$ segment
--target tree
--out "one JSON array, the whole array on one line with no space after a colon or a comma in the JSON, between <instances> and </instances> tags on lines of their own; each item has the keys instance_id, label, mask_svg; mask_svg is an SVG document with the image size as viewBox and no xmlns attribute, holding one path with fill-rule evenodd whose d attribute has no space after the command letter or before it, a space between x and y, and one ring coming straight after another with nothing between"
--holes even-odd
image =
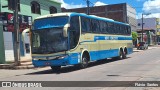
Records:
<instances>
[{"instance_id":1,"label":"tree","mask_svg":"<svg viewBox=\"0 0 160 90\"><path fill-rule=\"evenodd\" d=\"M134 43L136 41L138 36L137 32L132 32L132 39Z\"/></svg>"},{"instance_id":2,"label":"tree","mask_svg":"<svg viewBox=\"0 0 160 90\"><path fill-rule=\"evenodd\" d=\"M137 32L132 32L132 39L133 43L135 46L136 47L137 43L136 45L136 41L138 37L138 36Z\"/></svg>"}]
</instances>

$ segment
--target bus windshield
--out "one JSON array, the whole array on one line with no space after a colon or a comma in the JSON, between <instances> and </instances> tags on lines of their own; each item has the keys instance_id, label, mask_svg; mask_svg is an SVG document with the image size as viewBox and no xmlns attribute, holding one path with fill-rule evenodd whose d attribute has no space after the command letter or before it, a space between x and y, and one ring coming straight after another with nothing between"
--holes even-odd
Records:
<instances>
[{"instance_id":1,"label":"bus windshield","mask_svg":"<svg viewBox=\"0 0 160 90\"><path fill-rule=\"evenodd\" d=\"M67 38L63 36L63 28L50 28L50 29L34 30L32 32L32 53L35 54L49 54L59 52L68 50L67 49Z\"/></svg>"},{"instance_id":2,"label":"bus windshield","mask_svg":"<svg viewBox=\"0 0 160 90\"><path fill-rule=\"evenodd\" d=\"M58 27L62 27L68 23L68 21L69 17L67 16L60 16L58 17L54 17L46 18L38 19L34 21L34 30L48 28Z\"/></svg>"}]
</instances>

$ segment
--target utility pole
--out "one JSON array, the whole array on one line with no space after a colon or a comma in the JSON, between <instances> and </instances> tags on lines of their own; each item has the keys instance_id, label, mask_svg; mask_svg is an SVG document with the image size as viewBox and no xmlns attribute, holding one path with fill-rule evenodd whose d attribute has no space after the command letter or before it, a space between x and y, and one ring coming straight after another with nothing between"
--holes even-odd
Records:
<instances>
[{"instance_id":1,"label":"utility pole","mask_svg":"<svg viewBox=\"0 0 160 90\"><path fill-rule=\"evenodd\" d=\"M90 13L90 11L89 2L90 4L89 0L86 0L87 6L87 13L89 16Z\"/></svg>"},{"instance_id":2,"label":"utility pole","mask_svg":"<svg viewBox=\"0 0 160 90\"><path fill-rule=\"evenodd\" d=\"M18 12L18 0L14 0L14 5L13 9L14 17L14 54L15 64L16 66L20 65L20 40L19 37L20 39L19 34L20 36L19 29L19 25Z\"/></svg>"},{"instance_id":3,"label":"utility pole","mask_svg":"<svg viewBox=\"0 0 160 90\"><path fill-rule=\"evenodd\" d=\"M150 15L152 13L142 13L142 41L143 43L143 38L144 34L143 36L144 32L144 23L145 25L144 20L144 15Z\"/></svg>"},{"instance_id":4,"label":"utility pole","mask_svg":"<svg viewBox=\"0 0 160 90\"><path fill-rule=\"evenodd\" d=\"M143 30L144 32L143 27L144 26L143 19L143 12L142 15L142 43L143 41Z\"/></svg>"}]
</instances>

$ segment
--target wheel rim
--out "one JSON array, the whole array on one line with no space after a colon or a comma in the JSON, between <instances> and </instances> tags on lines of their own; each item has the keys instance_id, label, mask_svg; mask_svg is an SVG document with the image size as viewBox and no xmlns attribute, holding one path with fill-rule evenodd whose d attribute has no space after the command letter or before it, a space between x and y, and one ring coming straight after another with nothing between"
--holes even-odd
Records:
<instances>
[{"instance_id":1,"label":"wheel rim","mask_svg":"<svg viewBox=\"0 0 160 90\"><path fill-rule=\"evenodd\" d=\"M126 53L127 54L125 50L123 54L123 59L127 58L126 57Z\"/></svg>"},{"instance_id":2,"label":"wheel rim","mask_svg":"<svg viewBox=\"0 0 160 90\"><path fill-rule=\"evenodd\" d=\"M87 60L85 56L83 59L83 62L81 62L85 65L88 63L86 62Z\"/></svg>"},{"instance_id":3,"label":"wheel rim","mask_svg":"<svg viewBox=\"0 0 160 90\"><path fill-rule=\"evenodd\" d=\"M123 53L124 52L120 51L119 59L121 59L119 60L123 59Z\"/></svg>"},{"instance_id":4,"label":"wheel rim","mask_svg":"<svg viewBox=\"0 0 160 90\"><path fill-rule=\"evenodd\" d=\"M120 53L120 59L122 59L122 50Z\"/></svg>"},{"instance_id":5,"label":"wheel rim","mask_svg":"<svg viewBox=\"0 0 160 90\"><path fill-rule=\"evenodd\" d=\"M86 57L83 57L82 62L82 68L86 68L88 64L88 61Z\"/></svg>"}]
</instances>

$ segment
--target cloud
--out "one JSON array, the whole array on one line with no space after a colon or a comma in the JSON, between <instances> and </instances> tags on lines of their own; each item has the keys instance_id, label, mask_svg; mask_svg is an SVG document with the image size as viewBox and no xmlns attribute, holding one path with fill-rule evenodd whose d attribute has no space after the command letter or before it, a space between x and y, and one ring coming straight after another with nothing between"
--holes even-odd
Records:
<instances>
[{"instance_id":1,"label":"cloud","mask_svg":"<svg viewBox=\"0 0 160 90\"><path fill-rule=\"evenodd\" d=\"M61 7L68 9L76 8L87 7L87 6L81 3L82 4L75 4L73 3L69 4L65 2L63 1L65 0L61 0L61 4L62 2ZM95 3L94 2L94 6L99 6L106 5L108 4L98 1Z\"/></svg>"},{"instance_id":2,"label":"cloud","mask_svg":"<svg viewBox=\"0 0 160 90\"><path fill-rule=\"evenodd\" d=\"M94 6L99 6L108 5L104 3L102 3L104 2L97 1Z\"/></svg>"},{"instance_id":3,"label":"cloud","mask_svg":"<svg viewBox=\"0 0 160 90\"><path fill-rule=\"evenodd\" d=\"M81 4L77 5L73 3L69 4L64 2L64 0L61 0L62 5L60 6L67 9L77 8L86 7L85 5Z\"/></svg>"},{"instance_id":4,"label":"cloud","mask_svg":"<svg viewBox=\"0 0 160 90\"><path fill-rule=\"evenodd\" d=\"M160 16L160 0L148 0L146 1L145 1L143 5L143 9L142 9L144 13L152 13L146 17L155 17L159 18Z\"/></svg>"}]
</instances>

